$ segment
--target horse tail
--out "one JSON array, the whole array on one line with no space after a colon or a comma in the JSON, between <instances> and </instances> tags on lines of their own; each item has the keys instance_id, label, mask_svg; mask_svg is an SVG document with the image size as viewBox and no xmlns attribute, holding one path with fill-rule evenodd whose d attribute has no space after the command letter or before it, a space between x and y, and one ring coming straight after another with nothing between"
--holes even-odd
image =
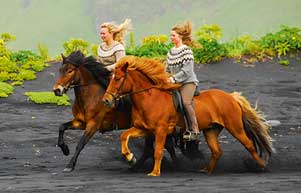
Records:
<instances>
[{"instance_id":1,"label":"horse tail","mask_svg":"<svg viewBox=\"0 0 301 193\"><path fill-rule=\"evenodd\" d=\"M242 119L244 127L245 130L247 135L253 142L257 152L259 151L259 155L262 157L263 153L265 157L266 162L268 160L271 155L272 152L275 152L272 143L272 139L269 135L269 129L272 127L265 122L265 121L263 112L259 111L255 108L252 108L250 104L246 98L240 95L242 94L238 92L234 92L232 93L231 94L233 98L238 102L242 110Z\"/></svg>"}]
</instances>

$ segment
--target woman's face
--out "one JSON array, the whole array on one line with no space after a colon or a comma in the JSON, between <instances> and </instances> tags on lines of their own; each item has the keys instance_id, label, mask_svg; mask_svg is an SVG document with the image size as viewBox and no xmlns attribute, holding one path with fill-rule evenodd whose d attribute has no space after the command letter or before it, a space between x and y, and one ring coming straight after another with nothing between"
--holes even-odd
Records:
<instances>
[{"instance_id":1,"label":"woman's face","mask_svg":"<svg viewBox=\"0 0 301 193\"><path fill-rule=\"evenodd\" d=\"M177 44L182 41L179 34L177 32L173 31L171 31L170 36L171 40L173 44Z\"/></svg>"},{"instance_id":2,"label":"woman's face","mask_svg":"<svg viewBox=\"0 0 301 193\"><path fill-rule=\"evenodd\" d=\"M111 41L109 40L113 39L113 34L109 32L108 28L104 27L103 26L100 30L100 36L103 41L106 42Z\"/></svg>"}]
</instances>

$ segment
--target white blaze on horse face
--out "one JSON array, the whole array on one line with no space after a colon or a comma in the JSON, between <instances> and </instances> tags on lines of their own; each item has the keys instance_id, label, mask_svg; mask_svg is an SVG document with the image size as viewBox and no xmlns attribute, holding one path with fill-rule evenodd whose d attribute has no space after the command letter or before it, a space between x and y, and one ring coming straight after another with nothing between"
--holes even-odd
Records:
<instances>
[{"instance_id":1,"label":"white blaze on horse face","mask_svg":"<svg viewBox=\"0 0 301 193\"><path fill-rule=\"evenodd\" d=\"M115 73L112 74L112 79L116 78L115 77Z\"/></svg>"}]
</instances>

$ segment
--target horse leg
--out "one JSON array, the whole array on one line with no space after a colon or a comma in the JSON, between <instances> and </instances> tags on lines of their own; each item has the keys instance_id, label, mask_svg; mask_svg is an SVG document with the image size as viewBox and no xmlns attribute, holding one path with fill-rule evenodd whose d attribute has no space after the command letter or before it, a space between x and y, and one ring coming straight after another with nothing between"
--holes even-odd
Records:
<instances>
[{"instance_id":1,"label":"horse leg","mask_svg":"<svg viewBox=\"0 0 301 193\"><path fill-rule=\"evenodd\" d=\"M74 170L78 157L80 153L84 147L95 133L98 129L97 125L94 122L90 124L87 124L87 126L85 130L83 135L77 145L76 148L75 152L73 156L69 162L66 167L63 171L64 172L70 172Z\"/></svg>"},{"instance_id":2,"label":"horse leg","mask_svg":"<svg viewBox=\"0 0 301 193\"><path fill-rule=\"evenodd\" d=\"M121 148L122 154L131 166L135 165L136 163L136 157L135 159L133 152L132 154L128 147L128 142L130 137L138 137L145 136L145 132L142 130L138 129L134 127L131 127L131 128L121 133L120 139L121 141Z\"/></svg>"},{"instance_id":3,"label":"horse leg","mask_svg":"<svg viewBox=\"0 0 301 193\"><path fill-rule=\"evenodd\" d=\"M173 164L177 166L179 162L178 161L178 157L177 159L174 147L173 137L168 135L166 138L165 147L166 149L169 153L173 162Z\"/></svg>"},{"instance_id":4,"label":"horse leg","mask_svg":"<svg viewBox=\"0 0 301 193\"><path fill-rule=\"evenodd\" d=\"M231 134L247 149L253 158L259 165L262 168L266 167L265 166L265 161L262 159L260 157L257 152L253 142L251 139L249 139L244 130L245 129L235 130L231 129L233 130L228 129ZM242 128L244 127L239 127Z\"/></svg>"},{"instance_id":5,"label":"horse leg","mask_svg":"<svg viewBox=\"0 0 301 193\"><path fill-rule=\"evenodd\" d=\"M136 169L141 168L144 163L148 158L153 157L154 153L153 142L154 142L154 138L150 136L146 136L145 140L145 144L143 153L139 160L137 162L133 167L132 169ZM178 159L177 159L172 138L173 140L172 136L167 136L166 140L165 147L169 153L173 162L174 165L178 165Z\"/></svg>"},{"instance_id":6,"label":"horse leg","mask_svg":"<svg viewBox=\"0 0 301 193\"><path fill-rule=\"evenodd\" d=\"M154 140L152 136L146 136L145 139L145 143L143 153L139 160L137 162L132 168L133 169L137 169L141 168L145 161L149 158L153 156L154 151L153 144L153 140Z\"/></svg>"},{"instance_id":7,"label":"horse leg","mask_svg":"<svg viewBox=\"0 0 301 193\"><path fill-rule=\"evenodd\" d=\"M220 128L209 128L211 129L207 129L203 130L204 136L209 147L211 151L211 157L209 162L207 166L206 166L202 169L199 171L204 172L210 174L213 172L216 166L216 164L222 153L222 151L218 142L218 136L220 133L222 129Z\"/></svg>"},{"instance_id":8,"label":"horse leg","mask_svg":"<svg viewBox=\"0 0 301 193\"><path fill-rule=\"evenodd\" d=\"M155 152L154 156L155 162L154 167L152 172L147 175L150 176L160 176L161 164L162 159L163 155L164 152L163 152L166 139L167 135L168 134L164 131L158 130L158 131L155 136Z\"/></svg>"},{"instance_id":9,"label":"horse leg","mask_svg":"<svg viewBox=\"0 0 301 193\"><path fill-rule=\"evenodd\" d=\"M59 129L58 144L58 145L61 149L64 155L68 156L70 152L69 149L68 145L65 144L64 139L64 134L65 130L74 129L85 129L80 127L81 125L82 127L82 123L79 124L79 127L74 127L73 124L74 126L73 122L75 121L70 121L65 123L64 123L60 125Z\"/></svg>"}]
</instances>

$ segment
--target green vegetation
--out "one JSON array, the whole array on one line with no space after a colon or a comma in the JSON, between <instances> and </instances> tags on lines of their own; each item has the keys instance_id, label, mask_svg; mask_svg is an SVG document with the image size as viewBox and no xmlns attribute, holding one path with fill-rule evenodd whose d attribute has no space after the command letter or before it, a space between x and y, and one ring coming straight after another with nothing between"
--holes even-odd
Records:
<instances>
[{"instance_id":1,"label":"green vegetation","mask_svg":"<svg viewBox=\"0 0 301 193\"><path fill-rule=\"evenodd\" d=\"M206 25L201 26L194 32L196 39L192 47L194 54L195 62L198 63L207 64L217 62L226 57L233 58L237 61L244 61L248 63L253 63L259 61L263 61L271 59L274 57L281 59L281 57L291 52L299 52L301 48L301 28L281 26L279 31L273 33L269 33L258 39L254 39L249 35L244 35L227 42L222 42L222 28L218 25L214 24L210 25L204 24ZM130 33L130 45L126 49L127 55L133 55L141 57L146 57L158 59L164 61L169 50L173 45L168 42L168 36L163 34L147 36L142 39L142 43L138 45L134 45L134 34ZM97 56L97 49L98 45L94 44L90 44L86 41L81 39L71 39L68 41L63 43L63 48L65 49L64 54L67 55L76 50L81 50L86 55L90 55ZM288 65L289 61L287 62L279 62L283 65ZM59 55L56 59L60 59Z\"/></svg>"},{"instance_id":2,"label":"green vegetation","mask_svg":"<svg viewBox=\"0 0 301 193\"><path fill-rule=\"evenodd\" d=\"M150 1L132 0L128 3L127 1L119 0L102 1L96 0L66 0L62 1L54 0L11 0L6 2L0 8L0 29L14 34L18 37L18 41L11 43L12 49L31 50L36 51L38 43L42 43L49 48L50 55L54 55L58 53L62 52L61 43L73 38L78 39L82 39L95 44L99 43L98 29L98 25L103 22L110 21L122 22L127 17L131 18L133 23L133 31L136 37L137 42L145 36L153 34L169 34L171 28L174 24L183 22L187 19L192 21L194 28L207 23L215 23L222 27L223 33L222 42L233 40L233 38L251 34L256 39L270 32L274 32L279 28L279 24L301 27L301 14L300 10L301 4L301 0L254 0L250 1L246 0L216 0L212 1L204 0L154 0Z\"/></svg>"},{"instance_id":3,"label":"green vegetation","mask_svg":"<svg viewBox=\"0 0 301 193\"><path fill-rule=\"evenodd\" d=\"M188 18L194 25L193 37L195 41L192 47L194 54L195 62L206 64L219 61L226 56L237 60L250 63L268 60L277 57L280 65L290 65L288 54L300 52L301 46L301 28L288 26L301 26L300 13L301 0L290 0L286 1L276 0L261 1L257 0L250 1L242 0L230 0L226 2L222 0L210 1L201 0L197 1L185 0L177 1L169 0L163 1L157 0L143 2L135 0L129 4L119 0L104 1L92 0L88 1L78 0L53 1L49 0L41 1L36 0L20 1L7 1L4 6L0 7L0 27L9 32L1 34L0 41L0 97L7 96L13 92L13 86L21 85L27 80L35 80L37 72L42 71L48 65L45 61L51 61L51 52L57 60L61 59L60 53L67 55L76 50L80 50L86 55L97 56L98 40L97 28L100 23L106 21L115 21L119 23L125 19L121 13L126 13L133 22L134 30L127 36L128 42L126 49L127 54L164 60L169 49L173 46L169 41L168 35L172 26L177 23L182 23ZM135 40L143 40L139 43ZM216 23L210 25L205 23ZM17 36L19 41L15 41Z\"/></svg>"},{"instance_id":4,"label":"green vegetation","mask_svg":"<svg viewBox=\"0 0 301 193\"><path fill-rule=\"evenodd\" d=\"M28 96L29 99L35 103L40 104L49 104L66 105L70 105L70 100L68 96L67 95L59 96L55 96L53 92L25 92L25 95Z\"/></svg>"},{"instance_id":5,"label":"green vegetation","mask_svg":"<svg viewBox=\"0 0 301 193\"><path fill-rule=\"evenodd\" d=\"M278 31L274 33L269 33L262 37L260 43L264 50L265 49L271 49L277 53L278 58L279 58L284 55L291 51L296 51L300 50L301 46L301 28L291 27L286 26L282 25L280 31Z\"/></svg>"},{"instance_id":6,"label":"green vegetation","mask_svg":"<svg viewBox=\"0 0 301 193\"><path fill-rule=\"evenodd\" d=\"M169 50L172 46L172 45L167 43L168 39L169 38L165 35L161 35L154 35L145 37L142 41L142 45L134 46L128 47L126 51L128 55L133 55L141 57L144 56L142 57L159 58L157 59L165 58Z\"/></svg>"},{"instance_id":7,"label":"green vegetation","mask_svg":"<svg viewBox=\"0 0 301 193\"><path fill-rule=\"evenodd\" d=\"M2 82L0 82L0 98L4 98L9 96L8 95L13 93L14 89L14 87L6 83Z\"/></svg>"},{"instance_id":8,"label":"green vegetation","mask_svg":"<svg viewBox=\"0 0 301 193\"><path fill-rule=\"evenodd\" d=\"M15 36L8 33L3 33L0 37L0 82L4 82L9 83L14 86L21 85L23 84L24 80L34 80L36 77L36 72L41 71L48 65L44 59L48 59L48 55L44 47L44 56L41 56L29 50L21 50L14 52L7 48L7 44L12 41L16 40ZM0 84L0 89L4 89L4 84ZM6 96L3 93L2 96ZM6 85L5 89L7 89ZM7 93L10 94L12 93Z\"/></svg>"},{"instance_id":9,"label":"green vegetation","mask_svg":"<svg viewBox=\"0 0 301 193\"><path fill-rule=\"evenodd\" d=\"M12 50L7 49L6 44L12 40L16 38L10 34L4 33L6 34L2 34L0 41L1 42L0 47L0 81L5 82L9 82L13 85L22 85L24 80L34 80L36 77L35 73L44 69L48 64L44 61L42 57L29 50L22 50L15 52L10 51ZM7 38L12 37L14 38Z\"/></svg>"}]
</instances>

